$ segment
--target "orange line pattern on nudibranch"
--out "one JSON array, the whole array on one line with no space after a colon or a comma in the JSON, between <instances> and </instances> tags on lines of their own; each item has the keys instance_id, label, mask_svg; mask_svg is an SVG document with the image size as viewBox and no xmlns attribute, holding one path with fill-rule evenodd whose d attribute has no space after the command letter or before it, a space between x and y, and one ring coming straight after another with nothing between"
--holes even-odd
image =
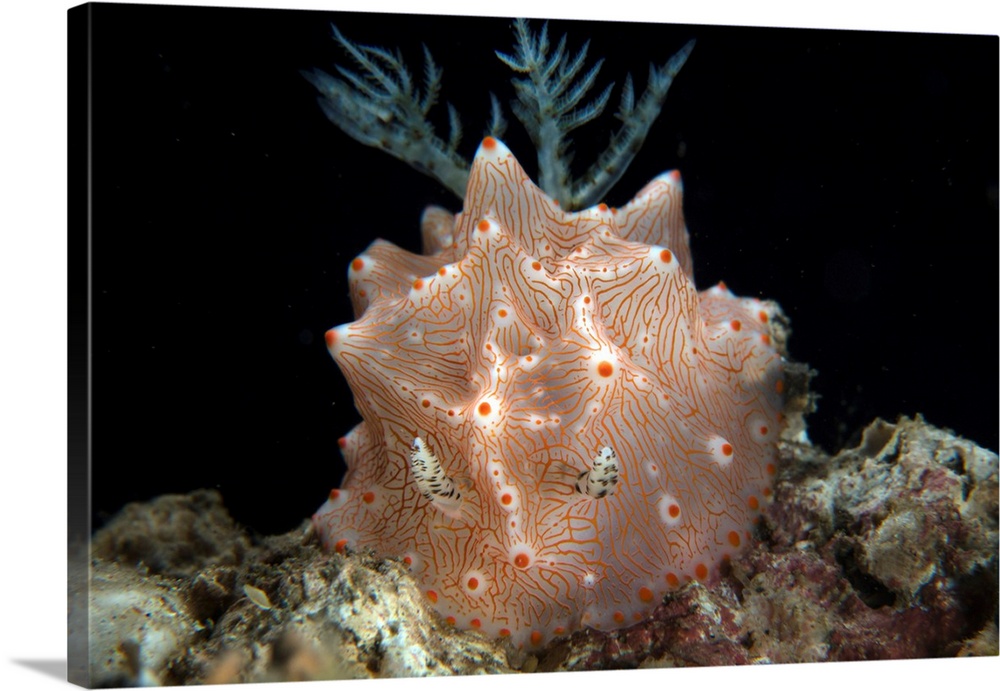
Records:
<instances>
[{"instance_id":1,"label":"orange line pattern on nudibranch","mask_svg":"<svg viewBox=\"0 0 1000 691\"><path fill-rule=\"evenodd\" d=\"M583 625L612 630L642 618L670 591L693 579L712 580L723 560L747 545L755 520L770 496L782 419L783 361L770 332L781 316L776 303L735 297L722 283L699 294L694 287L680 176L675 170L653 179L630 203L613 211L603 204L571 214L535 187L502 142L487 137L473 161L464 210L456 216L431 206L421 221L425 255L415 255L378 239L349 264L349 282L356 320L328 331L325 342L350 385L363 421L338 442L349 468L342 484L312 518L325 549L368 549L402 558L431 603L447 621L534 648Z\"/></svg>"}]
</instances>

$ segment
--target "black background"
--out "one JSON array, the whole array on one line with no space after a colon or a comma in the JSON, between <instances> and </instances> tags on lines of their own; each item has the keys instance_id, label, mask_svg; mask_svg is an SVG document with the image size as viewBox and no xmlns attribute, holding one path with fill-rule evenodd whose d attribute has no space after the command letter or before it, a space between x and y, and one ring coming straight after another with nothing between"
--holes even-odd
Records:
<instances>
[{"instance_id":1,"label":"black background","mask_svg":"<svg viewBox=\"0 0 1000 691\"><path fill-rule=\"evenodd\" d=\"M427 203L458 210L460 202L436 183L383 153L358 145L325 119L299 70L350 63L329 35L331 21L356 42L400 48L419 77L424 43L444 70L443 98L461 111L466 136L459 151L471 158L487 121L491 89L505 105L512 97L511 74L492 52L512 49L510 20L322 12L93 5L93 508L96 528L127 501L217 486L237 521L265 533L289 530L315 511L344 470L335 441L358 421L349 391L323 344L324 331L351 318L346 281L347 262L378 236L419 251L418 217ZM722 279L736 294L777 299L792 320L791 355L818 370L819 411L810 417L810 437L832 451L874 417L917 413L993 449L998 448L998 39L987 37L559 21L549 25L553 40L568 32L571 50L590 40L590 58L606 57L598 84L617 83L606 116L576 132L577 161L587 164L606 143L624 74L631 72L641 93L649 61L664 62L690 38L698 40L640 154L607 201L620 206L650 178L669 168L682 170L697 282L703 289ZM534 150L508 108L507 143L532 175ZM446 108L435 108L445 134Z\"/></svg>"}]
</instances>

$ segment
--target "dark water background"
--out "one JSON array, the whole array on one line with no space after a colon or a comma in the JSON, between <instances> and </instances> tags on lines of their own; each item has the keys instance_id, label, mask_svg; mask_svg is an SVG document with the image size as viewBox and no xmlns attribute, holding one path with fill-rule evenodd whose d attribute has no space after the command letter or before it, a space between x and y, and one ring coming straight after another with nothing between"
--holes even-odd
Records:
<instances>
[{"instance_id":1,"label":"dark water background","mask_svg":"<svg viewBox=\"0 0 1000 691\"><path fill-rule=\"evenodd\" d=\"M458 210L459 200L403 163L354 142L325 120L299 70L348 63L330 37L331 20L356 41L400 48L419 77L424 43L445 72L441 100L453 102L464 118L463 153L471 158L487 120L491 89L506 104L513 96L509 71L491 51L512 49L509 20L290 11L99 5L93 7L93 328L93 515L96 528L126 502L203 487L218 487L236 520L261 532L288 531L316 509L344 470L335 441L358 421L350 393L322 343L324 330L350 319L346 264L377 236L419 250L418 215L429 202ZM621 205L654 175L676 166L683 173L697 284L703 288L723 279L735 293L777 299L792 320L791 355L818 370L819 411L810 417L810 436L831 451L874 417L917 413L995 450L998 446L998 41L996 37L553 21L550 36L568 33L571 50L590 38L590 56L607 58L598 84L618 84L603 120L578 131L576 159L587 164L606 142L624 73L631 71L641 93L649 61L664 62L691 37L698 41L642 151L607 201ZM509 109L506 142L533 175L534 151ZM437 109L443 133L448 116L443 105Z\"/></svg>"}]
</instances>

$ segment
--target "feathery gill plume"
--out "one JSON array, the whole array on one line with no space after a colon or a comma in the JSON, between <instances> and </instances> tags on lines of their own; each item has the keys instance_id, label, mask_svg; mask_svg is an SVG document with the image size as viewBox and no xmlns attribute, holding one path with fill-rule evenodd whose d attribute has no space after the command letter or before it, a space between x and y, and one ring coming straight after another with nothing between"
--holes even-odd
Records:
<instances>
[{"instance_id":1,"label":"feathery gill plume","mask_svg":"<svg viewBox=\"0 0 1000 691\"><path fill-rule=\"evenodd\" d=\"M604 151L577 180L572 177L569 164L573 154L569 133L603 114L614 84L609 84L593 99L581 105L594 83L604 60L585 69L589 41L572 57L567 51L565 34L550 54L547 22L536 35L524 18L514 21L515 46L512 54L496 52L497 57L522 77L512 79L517 99L511 106L516 117L524 125L538 153L540 187L568 210L587 207L602 199L627 169L661 110L670 85L692 51L695 41L691 40L662 66L650 65L646 89L636 101L631 75L626 76L616 117L622 122ZM357 71L335 66L342 80L319 70L302 73L320 92L319 103L328 118L351 137L366 145L384 150L441 183L460 198L464 197L470 164L456 152L462 135L461 119L455 108L448 103L449 133L447 141L438 136L427 116L440 92L442 71L424 46L424 74L422 91L416 84L400 53L351 42L333 25L333 36L356 64ZM491 121L484 134L500 138L507 126L498 100L491 92Z\"/></svg>"}]
</instances>

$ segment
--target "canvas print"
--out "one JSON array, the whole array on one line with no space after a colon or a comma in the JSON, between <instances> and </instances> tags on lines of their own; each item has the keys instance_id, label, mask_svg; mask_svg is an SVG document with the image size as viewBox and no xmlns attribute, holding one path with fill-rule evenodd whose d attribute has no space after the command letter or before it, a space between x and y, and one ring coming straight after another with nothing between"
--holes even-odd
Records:
<instances>
[{"instance_id":1,"label":"canvas print","mask_svg":"<svg viewBox=\"0 0 1000 691\"><path fill-rule=\"evenodd\" d=\"M70 679L86 687L120 687L998 655L997 37L481 17L137 6L98 3L70 11L72 253L70 318L83 325L71 358Z\"/></svg>"}]
</instances>

